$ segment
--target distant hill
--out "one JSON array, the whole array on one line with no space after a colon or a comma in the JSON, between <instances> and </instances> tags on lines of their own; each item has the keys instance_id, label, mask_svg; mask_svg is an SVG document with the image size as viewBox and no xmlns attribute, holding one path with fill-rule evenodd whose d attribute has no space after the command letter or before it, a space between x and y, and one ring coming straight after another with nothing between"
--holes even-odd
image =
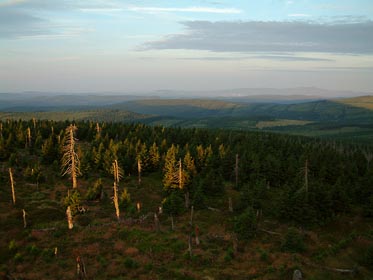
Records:
<instances>
[{"instance_id":1,"label":"distant hill","mask_svg":"<svg viewBox=\"0 0 373 280\"><path fill-rule=\"evenodd\" d=\"M370 142L373 138L373 96L367 96L321 100L313 100L301 101L304 96L295 95L278 97L277 102L270 102L275 96L262 96L218 98L175 98L169 99L152 96L147 96L142 99L138 96L107 96L85 95L80 96L58 95L45 97L41 96L26 97L25 95L0 94L0 119L29 119L33 118L59 120L82 120L120 122L140 122L151 125L249 130L263 130L301 135L338 138Z\"/></svg>"},{"instance_id":2,"label":"distant hill","mask_svg":"<svg viewBox=\"0 0 373 280\"><path fill-rule=\"evenodd\" d=\"M337 99L334 101L340 103L345 104L356 107L370 109L368 110L373 110L373 96L362 96L358 97L350 98Z\"/></svg>"},{"instance_id":3,"label":"distant hill","mask_svg":"<svg viewBox=\"0 0 373 280\"><path fill-rule=\"evenodd\" d=\"M148 114L173 117L186 118L196 118L218 116L229 116L233 115L235 110L246 107L244 104L235 103L218 100L194 99L161 99L157 100L142 100L125 102L107 107L113 109L127 110L143 114Z\"/></svg>"},{"instance_id":4,"label":"distant hill","mask_svg":"<svg viewBox=\"0 0 373 280\"><path fill-rule=\"evenodd\" d=\"M373 118L373 111L368 109L369 104L362 105L362 102L359 107L357 106L353 106L348 103L337 102L329 100L322 100L318 101L308 102L297 104L251 104L241 110L241 115L263 115L276 118L295 119L300 120L336 122L351 122L355 121L362 122L372 122Z\"/></svg>"},{"instance_id":5,"label":"distant hill","mask_svg":"<svg viewBox=\"0 0 373 280\"><path fill-rule=\"evenodd\" d=\"M150 117L145 115L126 111L112 110L89 110L87 111L65 111L43 112L0 112L0 120L13 119L17 120L20 119L29 120L34 118L42 120L46 120L63 121L67 120L74 121L93 121L120 122L131 122L143 120Z\"/></svg>"}]
</instances>

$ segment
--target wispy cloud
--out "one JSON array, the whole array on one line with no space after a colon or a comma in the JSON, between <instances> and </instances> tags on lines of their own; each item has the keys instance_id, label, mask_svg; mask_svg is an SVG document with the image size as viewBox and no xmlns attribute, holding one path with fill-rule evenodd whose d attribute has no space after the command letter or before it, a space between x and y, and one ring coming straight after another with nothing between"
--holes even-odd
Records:
<instances>
[{"instance_id":1,"label":"wispy cloud","mask_svg":"<svg viewBox=\"0 0 373 280\"><path fill-rule=\"evenodd\" d=\"M80 11L90 13L106 13L121 12L125 10L121 8L81 8Z\"/></svg>"},{"instance_id":2,"label":"wispy cloud","mask_svg":"<svg viewBox=\"0 0 373 280\"><path fill-rule=\"evenodd\" d=\"M154 13L175 12L180 12L201 13L207 13L226 14L237 14L242 13L242 11L238 9L234 8L225 8L203 7L180 7L182 8L176 7L145 7L136 6L127 8L130 11L139 12Z\"/></svg>"},{"instance_id":3,"label":"wispy cloud","mask_svg":"<svg viewBox=\"0 0 373 280\"><path fill-rule=\"evenodd\" d=\"M327 23L303 22L299 21L291 22L261 22L257 21L241 22L221 22L199 21L182 22L186 28L184 33L166 36L163 40L149 42L143 45L141 49L145 50L154 49L180 49L203 50L219 52L290 52L339 53L362 54L373 53L373 21L368 21L357 23Z\"/></svg>"},{"instance_id":4,"label":"wispy cloud","mask_svg":"<svg viewBox=\"0 0 373 280\"><path fill-rule=\"evenodd\" d=\"M24 36L31 36L45 34L50 34L49 30L46 30L42 27L49 23L48 21L39 17L28 14L22 11L15 11L10 9L4 8L0 8L0 38L12 38Z\"/></svg>"},{"instance_id":5,"label":"wispy cloud","mask_svg":"<svg viewBox=\"0 0 373 280\"><path fill-rule=\"evenodd\" d=\"M295 13L293 14L289 14L288 17L309 17L312 15L300 13Z\"/></svg>"},{"instance_id":6,"label":"wispy cloud","mask_svg":"<svg viewBox=\"0 0 373 280\"><path fill-rule=\"evenodd\" d=\"M331 62L336 60L330 59L313 57L295 56L274 55L261 55L259 56L253 56L253 58L271 60L284 61L289 62L293 61L314 62Z\"/></svg>"},{"instance_id":7,"label":"wispy cloud","mask_svg":"<svg viewBox=\"0 0 373 280\"><path fill-rule=\"evenodd\" d=\"M239 61L256 59L271 60L281 61L288 62L294 61L295 62L299 61L306 62L331 62L336 60L322 58L312 57L308 57L292 55L258 55L256 56L217 56L195 57L181 57L177 59L184 60L193 60L216 61Z\"/></svg>"}]
</instances>

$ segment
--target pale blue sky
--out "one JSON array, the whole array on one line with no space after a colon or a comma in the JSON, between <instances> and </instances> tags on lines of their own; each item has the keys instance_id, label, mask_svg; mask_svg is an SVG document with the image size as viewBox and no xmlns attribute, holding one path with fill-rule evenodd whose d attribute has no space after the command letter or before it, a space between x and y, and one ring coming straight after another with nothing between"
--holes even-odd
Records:
<instances>
[{"instance_id":1,"label":"pale blue sky","mask_svg":"<svg viewBox=\"0 0 373 280\"><path fill-rule=\"evenodd\" d=\"M104 91L127 92L164 89L193 90L264 87L286 87L313 86L331 89L366 91L373 92L373 0L255 0L235 1L194 0L162 1L76 0L0 0L0 92L37 91L78 92L85 91L99 92Z\"/></svg>"}]
</instances>

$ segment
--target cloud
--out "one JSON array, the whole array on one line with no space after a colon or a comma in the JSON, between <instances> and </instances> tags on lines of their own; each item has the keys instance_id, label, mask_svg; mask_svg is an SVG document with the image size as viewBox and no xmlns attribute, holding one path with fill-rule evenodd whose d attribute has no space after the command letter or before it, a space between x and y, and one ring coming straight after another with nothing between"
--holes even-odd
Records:
<instances>
[{"instance_id":1,"label":"cloud","mask_svg":"<svg viewBox=\"0 0 373 280\"><path fill-rule=\"evenodd\" d=\"M82 9L91 10L96 12L105 10L113 12L117 7L109 1L103 2L98 0L94 0L87 2L80 0L66 0L62 1L58 0L35 0L31 1L27 0L7 0L0 3L0 39L9 39L29 37L38 38L56 38L69 37L78 35L77 30L81 29L80 26L72 24L59 24L56 20L55 14L63 12L78 11Z\"/></svg>"},{"instance_id":2,"label":"cloud","mask_svg":"<svg viewBox=\"0 0 373 280\"><path fill-rule=\"evenodd\" d=\"M105 14L110 13L108 14L114 13L121 12L125 10L121 8L82 8L78 10L82 11L80 12L91 13L107 13Z\"/></svg>"},{"instance_id":3,"label":"cloud","mask_svg":"<svg viewBox=\"0 0 373 280\"><path fill-rule=\"evenodd\" d=\"M182 57L177 59L184 60L195 60L216 61L232 61L245 60L256 59L273 60L290 62L292 61L297 62L295 61L312 62L331 62L336 60L329 59L312 57L308 57L289 55L260 55L256 56L243 56L239 57L235 56L217 56L195 57Z\"/></svg>"},{"instance_id":4,"label":"cloud","mask_svg":"<svg viewBox=\"0 0 373 280\"><path fill-rule=\"evenodd\" d=\"M312 15L307 14L297 13L293 14L289 14L288 17L309 17Z\"/></svg>"},{"instance_id":5,"label":"cloud","mask_svg":"<svg viewBox=\"0 0 373 280\"><path fill-rule=\"evenodd\" d=\"M237 14L242 13L242 11L238 9L234 8L224 8L202 7L184 7L180 8L174 7L129 7L128 9L129 11L140 12L153 13L174 12L181 12L202 13L206 13L227 14Z\"/></svg>"},{"instance_id":6,"label":"cloud","mask_svg":"<svg viewBox=\"0 0 373 280\"><path fill-rule=\"evenodd\" d=\"M49 30L45 30L44 26L48 24L48 21L36 16L31 15L21 11L14 11L9 9L1 8L0 11L0 38L11 38L25 36L31 36L36 35L49 34Z\"/></svg>"},{"instance_id":7,"label":"cloud","mask_svg":"<svg viewBox=\"0 0 373 280\"><path fill-rule=\"evenodd\" d=\"M355 66L357 67L352 66L350 67L319 67L319 69L333 70L350 71L373 71L373 67L365 66Z\"/></svg>"},{"instance_id":8,"label":"cloud","mask_svg":"<svg viewBox=\"0 0 373 280\"><path fill-rule=\"evenodd\" d=\"M242 21L233 22L187 21L182 23L186 28L186 32L182 34L176 34L167 36L162 40L147 42L141 46L140 50L160 49L179 49L202 50L217 52L304 52L367 54L373 53L373 21L368 21L357 23L326 23L304 22L297 21L293 22L263 22L257 21L241 22Z\"/></svg>"},{"instance_id":9,"label":"cloud","mask_svg":"<svg viewBox=\"0 0 373 280\"><path fill-rule=\"evenodd\" d=\"M287 61L287 62L291 61L295 61L314 62L331 62L335 61L335 60L323 58L310 57L292 56L274 55L262 55L258 56L253 56L253 58L262 59L274 60L283 61Z\"/></svg>"}]
</instances>

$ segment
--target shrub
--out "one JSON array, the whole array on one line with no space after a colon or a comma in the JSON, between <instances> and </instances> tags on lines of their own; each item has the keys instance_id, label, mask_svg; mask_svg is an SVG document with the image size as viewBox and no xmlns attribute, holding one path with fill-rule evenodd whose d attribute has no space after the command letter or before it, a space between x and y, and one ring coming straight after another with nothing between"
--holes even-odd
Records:
<instances>
[{"instance_id":1,"label":"shrub","mask_svg":"<svg viewBox=\"0 0 373 280\"><path fill-rule=\"evenodd\" d=\"M71 206L70 207L71 211L73 216L77 214L78 213L78 209L80 205L81 200L81 196L78 190L74 190L69 194L71 195L66 196L63 203L65 207Z\"/></svg>"},{"instance_id":2,"label":"shrub","mask_svg":"<svg viewBox=\"0 0 373 280\"><path fill-rule=\"evenodd\" d=\"M89 200L96 200L100 199L102 191L103 191L103 186L101 178L99 178L90 188L89 187L85 196L86 199Z\"/></svg>"},{"instance_id":3,"label":"shrub","mask_svg":"<svg viewBox=\"0 0 373 280\"><path fill-rule=\"evenodd\" d=\"M128 188L124 188L124 189L120 197L120 205L123 207L127 208L131 203L131 197L127 189Z\"/></svg>"},{"instance_id":4,"label":"shrub","mask_svg":"<svg viewBox=\"0 0 373 280\"><path fill-rule=\"evenodd\" d=\"M368 247L364 255L364 261L363 259L364 266L365 264L368 268L373 269L373 245L372 245Z\"/></svg>"},{"instance_id":5,"label":"shrub","mask_svg":"<svg viewBox=\"0 0 373 280\"><path fill-rule=\"evenodd\" d=\"M28 252L28 254L35 256L39 255L41 251L35 244L31 244L33 245L29 245L26 247L26 251Z\"/></svg>"},{"instance_id":6,"label":"shrub","mask_svg":"<svg viewBox=\"0 0 373 280\"><path fill-rule=\"evenodd\" d=\"M269 260L269 256L268 252L264 249L260 248L259 251L260 255L260 259L265 262L268 262Z\"/></svg>"},{"instance_id":7,"label":"shrub","mask_svg":"<svg viewBox=\"0 0 373 280\"><path fill-rule=\"evenodd\" d=\"M163 208L164 212L170 215L177 215L182 213L185 209L184 204L184 200L182 192L177 190L172 190L169 196L164 199L162 203L163 203Z\"/></svg>"},{"instance_id":8,"label":"shrub","mask_svg":"<svg viewBox=\"0 0 373 280\"><path fill-rule=\"evenodd\" d=\"M255 236L256 230L256 217L253 209L251 208L247 208L242 214L236 217L235 216L234 227L234 231L238 236L241 239L248 240Z\"/></svg>"},{"instance_id":9,"label":"shrub","mask_svg":"<svg viewBox=\"0 0 373 280\"><path fill-rule=\"evenodd\" d=\"M295 228L289 228L286 234L283 242L281 247L283 251L291 252L295 253L300 252L304 252L305 250L305 246L304 239L303 235L298 232Z\"/></svg>"},{"instance_id":10,"label":"shrub","mask_svg":"<svg viewBox=\"0 0 373 280\"><path fill-rule=\"evenodd\" d=\"M16 251L17 249L17 245L15 240L11 240L9 243L8 247L9 251Z\"/></svg>"},{"instance_id":11,"label":"shrub","mask_svg":"<svg viewBox=\"0 0 373 280\"><path fill-rule=\"evenodd\" d=\"M224 259L226 262L230 262L234 257L234 253L233 248L229 247L226 252L225 257L224 255Z\"/></svg>"},{"instance_id":12,"label":"shrub","mask_svg":"<svg viewBox=\"0 0 373 280\"><path fill-rule=\"evenodd\" d=\"M139 265L136 261L129 257L127 257L124 261L124 266L129 269L134 269L139 267Z\"/></svg>"},{"instance_id":13,"label":"shrub","mask_svg":"<svg viewBox=\"0 0 373 280\"><path fill-rule=\"evenodd\" d=\"M23 257L21 253L16 253L14 256L14 261L17 262L22 262L23 261Z\"/></svg>"}]
</instances>

